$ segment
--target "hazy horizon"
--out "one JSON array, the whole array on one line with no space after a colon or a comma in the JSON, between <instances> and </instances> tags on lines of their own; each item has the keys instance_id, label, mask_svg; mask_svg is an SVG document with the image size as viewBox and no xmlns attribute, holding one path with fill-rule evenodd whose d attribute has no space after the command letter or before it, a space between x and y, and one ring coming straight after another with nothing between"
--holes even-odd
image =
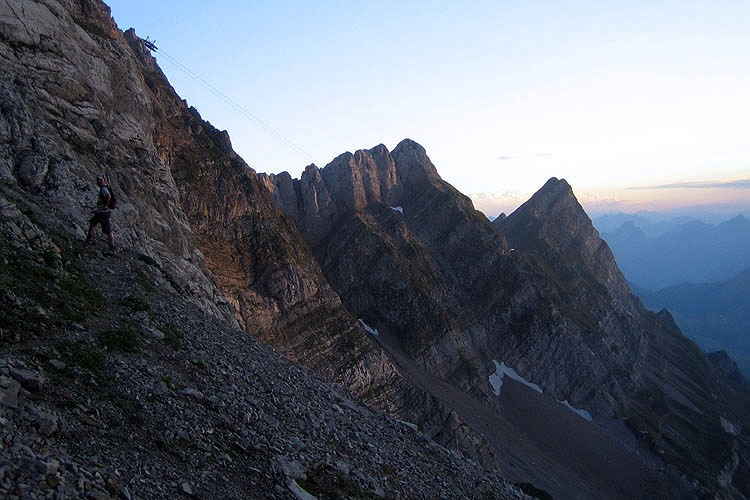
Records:
<instances>
[{"instance_id":1,"label":"hazy horizon","mask_svg":"<svg viewBox=\"0 0 750 500\"><path fill-rule=\"evenodd\" d=\"M153 54L179 95L216 127L229 132L234 148L257 172L288 172L296 178L310 162L322 167L341 153L385 144L390 149L407 136L423 145L442 177L468 196L488 216L511 212L552 177L565 178L589 213L684 210L690 207L716 212L747 211L750 201L750 138L746 133L750 111L750 65L745 64L750 48L750 3L702 4L633 2L623 5L576 2L559 5L546 3L476 2L465 6L447 2L348 2L317 4L298 2L255 2L251 5L215 2L208 11L202 2L115 0L107 2L120 29L134 28L140 37L150 36L160 49Z\"/></svg>"}]
</instances>

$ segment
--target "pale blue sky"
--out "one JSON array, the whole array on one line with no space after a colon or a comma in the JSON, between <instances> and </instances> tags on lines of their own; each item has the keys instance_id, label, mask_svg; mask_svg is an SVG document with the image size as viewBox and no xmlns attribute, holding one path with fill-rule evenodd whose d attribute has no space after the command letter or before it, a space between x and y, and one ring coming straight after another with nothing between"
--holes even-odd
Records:
<instances>
[{"instance_id":1,"label":"pale blue sky","mask_svg":"<svg viewBox=\"0 0 750 500\"><path fill-rule=\"evenodd\" d=\"M163 54L154 54L178 93L219 129L228 129L235 149L257 172L289 171L296 178L311 160L322 167L340 153L383 143L391 149L406 136L423 145L443 177L472 198L487 215L512 210L552 176L567 178L587 210L655 208L722 201L750 207L748 182L724 188L716 183L750 179L750 2L598 2L325 2L139 1L108 1L120 29L134 27L140 36L155 39ZM174 58L302 149L310 158L292 149L179 70L167 56Z\"/></svg>"}]
</instances>

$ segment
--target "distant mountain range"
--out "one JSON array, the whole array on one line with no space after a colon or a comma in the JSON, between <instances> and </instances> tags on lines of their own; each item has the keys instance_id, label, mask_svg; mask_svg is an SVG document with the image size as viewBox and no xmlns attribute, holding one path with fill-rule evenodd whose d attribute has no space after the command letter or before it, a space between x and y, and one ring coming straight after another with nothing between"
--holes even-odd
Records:
<instances>
[{"instance_id":1,"label":"distant mountain range","mask_svg":"<svg viewBox=\"0 0 750 500\"><path fill-rule=\"evenodd\" d=\"M654 292L633 285L632 289L641 299L646 306L652 310L669 309L683 332L707 352L726 350L746 376L750 375L750 268L731 279L718 283L696 284L684 284L670 287Z\"/></svg>"},{"instance_id":2,"label":"distant mountain range","mask_svg":"<svg viewBox=\"0 0 750 500\"><path fill-rule=\"evenodd\" d=\"M707 352L726 350L746 376L750 375L750 255L750 221L741 215L715 225L687 216L673 218L625 214L611 214L594 218L604 240L608 242L620 267L630 284L632 291L652 310L668 309L681 330Z\"/></svg>"},{"instance_id":3,"label":"distant mountain range","mask_svg":"<svg viewBox=\"0 0 750 500\"><path fill-rule=\"evenodd\" d=\"M611 214L606 214L592 218L592 222L601 233L613 233L626 223L630 222L641 230L647 237L652 238L659 236L682 224L698 220L697 218L690 216L678 216L674 217L664 214L660 216L656 214L640 214L615 213Z\"/></svg>"},{"instance_id":4,"label":"distant mountain range","mask_svg":"<svg viewBox=\"0 0 750 500\"><path fill-rule=\"evenodd\" d=\"M701 211L700 207L688 207L680 212L639 211L634 213L626 213L620 212L597 214L590 214L594 226L602 233L612 233L626 222L632 222L643 231L647 237L652 238L659 236L678 226L694 221L701 221L705 223L716 225L726 221L739 214L747 214L747 210L740 207L734 210L728 211L728 207L724 207L726 211L716 212Z\"/></svg>"},{"instance_id":5,"label":"distant mountain range","mask_svg":"<svg viewBox=\"0 0 750 500\"><path fill-rule=\"evenodd\" d=\"M628 220L611 232L602 231L601 236L609 245L615 255L619 267L630 282L650 290L656 290L684 283L707 283L724 281L732 278L750 266L750 221L741 214L716 226L695 219L676 225L666 232L655 237L649 237L643 229L637 225L635 220ZM650 226L650 231L654 231L654 226Z\"/></svg>"}]
</instances>

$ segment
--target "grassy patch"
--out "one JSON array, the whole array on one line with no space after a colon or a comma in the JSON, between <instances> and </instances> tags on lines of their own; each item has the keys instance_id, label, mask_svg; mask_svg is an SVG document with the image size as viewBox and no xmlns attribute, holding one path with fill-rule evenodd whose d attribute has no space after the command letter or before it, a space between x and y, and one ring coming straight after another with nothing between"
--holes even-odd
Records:
<instances>
[{"instance_id":1,"label":"grassy patch","mask_svg":"<svg viewBox=\"0 0 750 500\"><path fill-rule=\"evenodd\" d=\"M82 272L74 267L64 272L60 255L53 249L40 252L31 252L0 243L0 288L10 291L20 302L8 304L8 309L0 314L4 328L14 331L22 330L34 332L43 335L48 329L46 325L49 319L73 321L81 321L103 307L105 302L101 294L91 286Z\"/></svg>"},{"instance_id":2,"label":"grassy patch","mask_svg":"<svg viewBox=\"0 0 750 500\"><path fill-rule=\"evenodd\" d=\"M182 330L178 327L170 323L162 325L160 329L164 334L163 343L175 349L179 349L181 347L181 343L183 336Z\"/></svg>"},{"instance_id":3,"label":"grassy patch","mask_svg":"<svg viewBox=\"0 0 750 500\"><path fill-rule=\"evenodd\" d=\"M92 313L102 308L105 303L103 296L89 284L87 280L80 274L72 274L62 280L60 284L60 291L56 305L61 315L67 319L74 321L79 321L84 319L88 313Z\"/></svg>"},{"instance_id":4,"label":"grassy patch","mask_svg":"<svg viewBox=\"0 0 750 500\"><path fill-rule=\"evenodd\" d=\"M125 326L116 329L103 332L100 336L100 340L105 347L111 351L128 352L136 352L140 345L140 336L131 326Z\"/></svg>"},{"instance_id":5,"label":"grassy patch","mask_svg":"<svg viewBox=\"0 0 750 500\"><path fill-rule=\"evenodd\" d=\"M125 306L132 312L147 312L151 309L145 298L141 296L129 294L125 299L120 302Z\"/></svg>"},{"instance_id":6,"label":"grassy patch","mask_svg":"<svg viewBox=\"0 0 750 500\"><path fill-rule=\"evenodd\" d=\"M92 371L96 371L102 368L106 361L105 353L100 350L97 346L81 341L77 341L72 343L68 342L59 343L58 348L62 355L63 360L67 366L77 366L84 369Z\"/></svg>"}]
</instances>

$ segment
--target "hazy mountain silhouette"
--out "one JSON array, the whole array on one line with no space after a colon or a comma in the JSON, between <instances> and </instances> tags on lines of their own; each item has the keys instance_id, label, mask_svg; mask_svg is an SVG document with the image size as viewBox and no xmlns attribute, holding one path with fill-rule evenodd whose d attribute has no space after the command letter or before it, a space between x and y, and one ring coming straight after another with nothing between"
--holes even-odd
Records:
<instances>
[{"instance_id":1,"label":"hazy mountain silhouette","mask_svg":"<svg viewBox=\"0 0 750 500\"><path fill-rule=\"evenodd\" d=\"M737 363L742 372L747 376L750 372L750 268L733 278L725 282L700 284L684 284L670 287L654 292L633 286L633 291L640 296L644 304L653 310L668 309L683 332L707 352L724 349Z\"/></svg>"},{"instance_id":2,"label":"hazy mountain silhouette","mask_svg":"<svg viewBox=\"0 0 750 500\"><path fill-rule=\"evenodd\" d=\"M629 281L646 289L655 290L684 283L707 283L728 280L750 266L750 220L741 215L716 226L696 220L677 225L664 234L650 239L632 220L625 222L614 232L602 232L602 237L610 245L620 268Z\"/></svg>"},{"instance_id":3,"label":"hazy mountain silhouette","mask_svg":"<svg viewBox=\"0 0 750 500\"><path fill-rule=\"evenodd\" d=\"M641 230L648 238L654 238L661 235L682 224L697 220L695 217L685 215L679 216L673 216L652 212L638 212L634 214L618 213L605 214L592 218L593 225L602 233L612 233L619 229L620 227L629 222Z\"/></svg>"}]
</instances>

